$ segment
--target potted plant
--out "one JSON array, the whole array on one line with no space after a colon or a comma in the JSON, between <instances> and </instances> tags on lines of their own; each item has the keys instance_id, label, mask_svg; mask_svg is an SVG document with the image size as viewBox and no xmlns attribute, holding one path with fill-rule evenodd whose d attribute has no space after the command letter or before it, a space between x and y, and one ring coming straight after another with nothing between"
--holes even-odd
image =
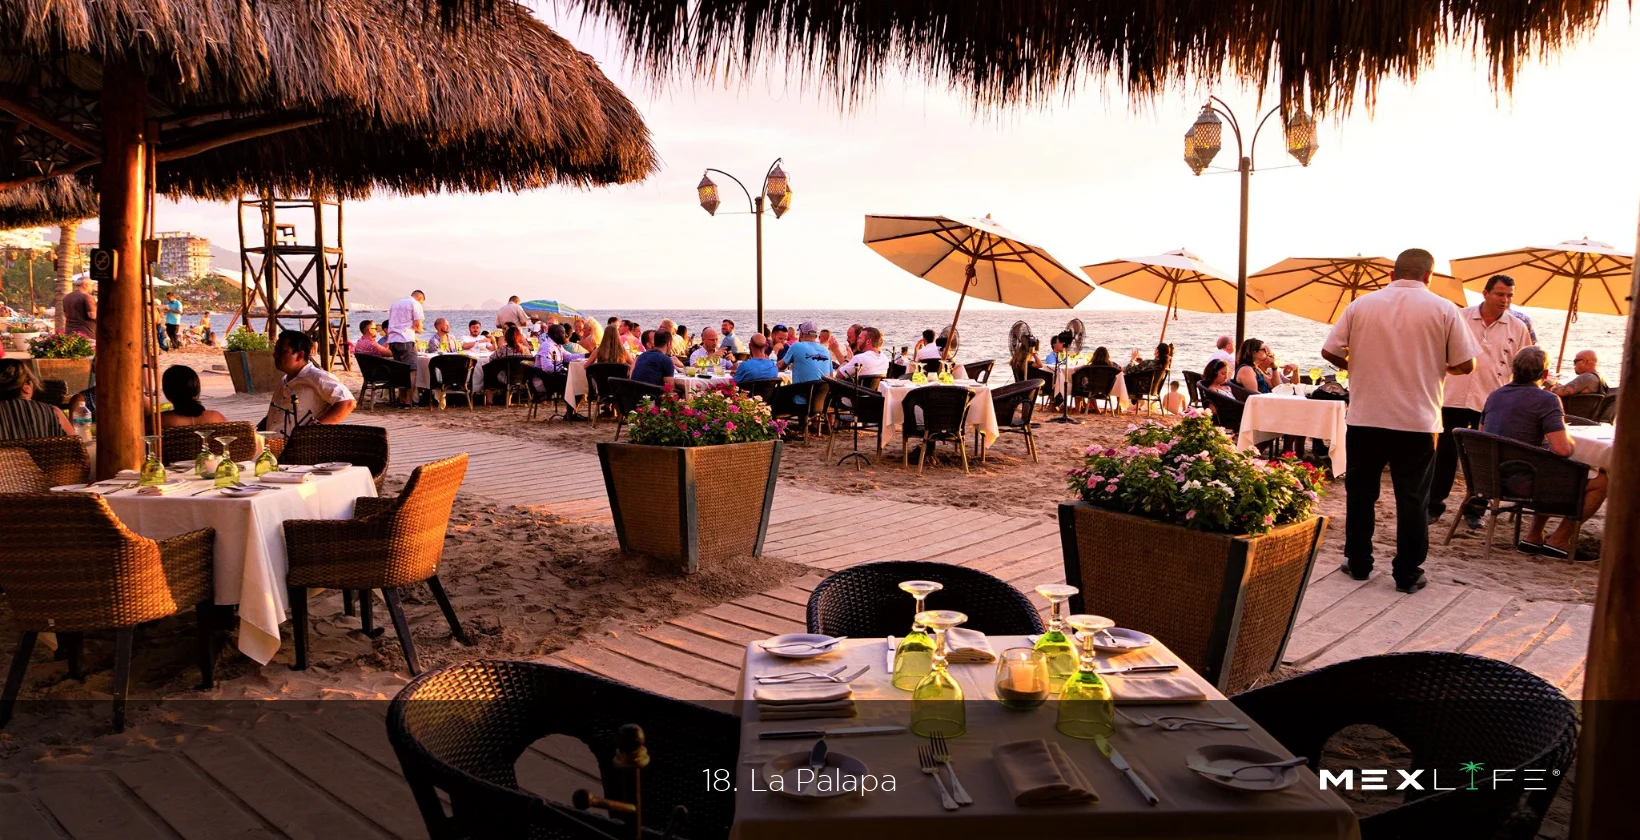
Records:
<instances>
[{"instance_id":1,"label":"potted plant","mask_svg":"<svg viewBox=\"0 0 1640 840\"><path fill-rule=\"evenodd\" d=\"M1130 428L1121 447L1089 447L1082 466L1068 471L1068 485L1078 501L1061 503L1058 510L1067 582L1082 589L1071 609L1106 616L1120 626L1155 635L1226 694L1239 690L1280 664L1327 523L1313 512L1326 478L1322 470L1288 455L1271 461L1238 449L1205 412L1192 411L1172 427L1153 421Z\"/></svg>"},{"instance_id":2,"label":"potted plant","mask_svg":"<svg viewBox=\"0 0 1640 840\"><path fill-rule=\"evenodd\" d=\"M598 448L608 499L622 550L682 561L687 572L697 571L699 564L741 555L761 556L779 469L784 421L773 421L768 405L725 384L683 398L670 392L659 399L645 398L626 420L630 442L601 442Z\"/></svg>"},{"instance_id":3,"label":"potted plant","mask_svg":"<svg viewBox=\"0 0 1640 840\"><path fill-rule=\"evenodd\" d=\"M236 393L271 393L276 386L279 375L268 338L263 334L252 330L246 326L242 326L229 334L226 340L224 358Z\"/></svg>"},{"instance_id":4,"label":"potted plant","mask_svg":"<svg viewBox=\"0 0 1640 840\"><path fill-rule=\"evenodd\" d=\"M7 323L7 331L12 347L19 351L27 351L29 342L39 337L42 332L32 319L18 318Z\"/></svg>"},{"instance_id":5,"label":"potted plant","mask_svg":"<svg viewBox=\"0 0 1640 840\"><path fill-rule=\"evenodd\" d=\"M60 380L66 383L69 393L73 394L89 388L95 347L89 338L75 333L47 333L29 341L27 345L28 351L33 358L36 376L42 381L50 379Z\"/></svg>"}]
</instances>

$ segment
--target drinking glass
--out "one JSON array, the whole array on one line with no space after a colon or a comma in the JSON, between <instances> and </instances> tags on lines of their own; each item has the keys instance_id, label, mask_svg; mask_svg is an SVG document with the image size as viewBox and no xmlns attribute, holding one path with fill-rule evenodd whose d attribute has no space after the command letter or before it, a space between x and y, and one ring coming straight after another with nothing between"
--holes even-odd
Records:
<instances>
[{"instance_id":1,"label":"drinking glass","mask_svg":"<svg viewBox=\"0 0 1640 840\"><path fill-rule=\"evenodd\" d=\"M1081 739L1094 739L1112 734L1114 730L1114 711L1113 696L1109 687L1095 670L1094 635L1096 631L1107 629L1115 624L1109 619L1101 616L1078 614L1069 617L1066 622L1081 633L1082 651L1079 670L1066 681L1060 691L1056 727L1062 734Z\"/></svg>"},{"instance_id":2,"label":"drinking glass","mask_svg":"<svg viewBox=\"0 0 1640 840\"><path fill-rule=\"evenodd\" d=\"M1341 384L1347 383L1348 377L1348 371L1343 369L1337 370L1336 377L1337 381Z\"/></svg>"},{"instance_id":3,"label":"drinking glass","mask_svg":"<svg viewBox=\"0 0 1640 840\"><path fill-rule=\"evenodd\" d=\"M271 449L265 448L256 459L254 465L254 475L259 476L278 470L278 462Z\"/></svg>"},{"instance_id":4,"label":"drinking glass","mask_svg":"<svg viewBox=\"0 0 1640 840\"><path fill-rule=\"evenodd\" d=\"M1049 694L1050 686L1047 656L1041 651L1028 648L1009 648L999 657L996 675L995 690L1002 705L1011 709L1028 710L1043 705Z\"/></svg>"},{"instance_id":5,"label":"drinking glass","mask_svg":"<svg viewBox=\"0 0 1640 840\"><path fill-rule=\"evenodd\" d=\"M1309 371L1310 377L1313 385L1319 386L1321 383L1323 372L1320 367L1312 367Z\"/></svg>"},{"instance_id":6,"label":"drinking glass","mask_svg":"<svg viewBox=\"0 0 1640 840\"><path fill-rule=\"evenodd\" d=\"M966 718L961 687L947 669L947 631L966 622L967 615L946 609L920 612L915 618L918 623L935 631L935 644L931 670L916 686L913 692L910 730L915 734L924 737L934 736L957 737L966 732Z\"/></svg>"},{"instance_id":7,"label":"drinking glass","mask_svg":"<svg viewBox=\"0 0 1640 840\"><path fill-rule=\"evenodd\" d=\"M1036 592L1050 602L1050 616L1047 631L1034 643L1034 649L1042 653L1045 657L1052 690L1058 691L1077 666L1077 658L1074 645L1064 632L1064 624L1061 618L1062 604L1080 591L1077 587L1061 584L1044 584L1036 587Z\"/></svg>"},{"instance_id":8,"label":"drinking glass","mask_svg":"<svg viewBox=\"0 0 1640 840\"><path fill-rule=\"evenodd\" d=\"M891 681L896 689L912 691L931 670L934 651L934 642L918 619L925 610L925 599L928 594L943 589L943 585L937 582L921 580L903 581L898 585L901 590L914 596L916 603L912 630L902 641L896 650Z\"/></svg>"},{"instance_id":9,"label":"drinking glass","mask_svg":"<svg viewBox=\"0 0 1640 840\"><path fill-rule=\"evenodd\" d=\"M217 467L215 475L215 486L221 487L239 484L240 471L238 466L231 456L230 444L236 439L232 436L222 436L214 438L222 445L221 459Z\"/></svg>"},{"instance_id":10,"label":"drinking glass","mask_svg":"<svg viewBox=\"0 0 1640 840\"><path fill-rule=\"evenodd\" d=\"M149 435L143 437L146 449L146 456L141 467L139 481L140 486L160 486L165 484L167 477L164 465L156 454L156 447L159 440L158 436Z\"/></svg>"},{"instance_id":11,"label":"drinking glass","mask_svg":"<svg viewBox=\"0 0 1640 840\"><path fill-rule=\"evenodd\" d=\"M217 457L209 448L210 437L208 432L200 431L194 431L201 441L201 449L195 460L195 473L200 478L209 479L214 477L218 461Z\"/></svg>"}]
</instances>

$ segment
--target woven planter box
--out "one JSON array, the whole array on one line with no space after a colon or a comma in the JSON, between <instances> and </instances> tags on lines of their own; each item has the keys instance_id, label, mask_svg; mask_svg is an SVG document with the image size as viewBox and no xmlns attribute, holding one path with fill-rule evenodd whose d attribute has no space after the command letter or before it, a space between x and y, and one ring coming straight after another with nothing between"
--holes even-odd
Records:
<instances>
[{"instance_id":1,"label":"woven planter box","mask_svg":"<svg viewBox=\"0 0 1640 840\"><path fill-rule=\"evenodd\" d=\"M224 356L226 365L236 393L270 393L275 389L280 374L274 364L273 352L269 351L225 351Z\"/></svg>"},{"instance_id":2,"label":"woven planter box","mask_svg":"<svg viewBox=\"0 0 1640 840\"><path fill-rule=\"evenodd\" d=\"M93 364L93 358L75 359L63 359L37 358L33 360L37 377L42 381L52 379L66 382L68 395L76 394L89 387Z\"/></svg>"},{"instance_id":3,"label":"woven planter box","mask_svg":"<svg viewBox=\"0 0 1640 840\"><path fill-rule=\"evenodd\" d=\"M1327 523L1327 517L1315 517L1256 536L1237 536L1199 531L1092 506L1084 502L1061 502L1058 510L1067 582L1082 589L1070 602L1072 612L1087 612L1109 617L1119 626L1152 634L1227 695L1236 693L1280 665Z\"/></svg>"},{"instance_id":4,"label":"woven planter box","mask_svg":"<svg viewBox=\"0 0 1640 840\"><path fill-rule=\"evenodd\" d=\"M604 442L597 445L608 498L622 550L681 561L688 573L694 573L702 562L709 563L741 555L761 556L780 462L781 442L764 442L688 448ZM755 492L760 486L764 490L760 499Z\"/></svg>"}]
</instances>

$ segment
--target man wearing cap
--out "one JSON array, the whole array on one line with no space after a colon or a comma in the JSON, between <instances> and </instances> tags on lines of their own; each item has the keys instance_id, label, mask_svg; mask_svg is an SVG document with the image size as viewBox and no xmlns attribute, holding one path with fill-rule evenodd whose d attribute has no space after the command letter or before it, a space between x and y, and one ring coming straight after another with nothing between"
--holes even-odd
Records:
<instances>
[{"instance_id":1,"label":"man wearing cap","mask_svg":"<svg viewBox=\"0 0 1640 840\"><path fill-rule=\"evenodd\" d=\"M806 320L798 326L798 341L788 346L784 357L780 362L780 369L792 371L792 383L798 383L817 380L830 375L833 369L831 353L827 348L817 342L818 330L814 322Z\"/></svg>"}]
</instances>

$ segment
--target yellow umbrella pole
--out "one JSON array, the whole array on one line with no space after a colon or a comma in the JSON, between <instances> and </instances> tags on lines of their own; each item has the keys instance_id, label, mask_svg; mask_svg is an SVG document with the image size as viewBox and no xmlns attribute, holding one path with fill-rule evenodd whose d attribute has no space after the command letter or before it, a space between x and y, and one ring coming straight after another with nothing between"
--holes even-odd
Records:
<instances>
[{"instance_id":1,"label":"yellow umbrella pole","mask_svg":"<svg viewBox=\"0 0 1640 840\"><path fill-rule=\"evenodd\" d=\"M1558 351L1555 371L1557 375L1561 372L1565 349L1569 336L1569 330L1571 323L1576 319L1577 307L1581 289L1581 277L1574 276L1572 289L1568 304L1568 312L1563 330L1562 341Z\"/></svg>"},{"instance_id":2,"label":"yellow umbrella pole","mask_svg":"<svg viewBox=\"0 0 1640 840\"><path fill-rule=\"evenodd\" d=\"M1164 311L1164 319L1159 343L1165 343L1165 337L1170 317L1176 313L1176 300L1178 283L1170 283L1169 303Z\"/></svg>"},{"instance_id":3,"label":"yellow umbrella pole","mask_svg":"<svg viewBox=\"0 0 1640 840\"><path fill-rule=\"evenodd\" d=\"M970 262L965 270L965 283L953 319L947 339L947 344L942 353L941 362L950 360L952 348L956 341L956 328L966 297L968 289L977 283L976 271L977 255L971 257Z\"/></svg>"}]
</instances>

